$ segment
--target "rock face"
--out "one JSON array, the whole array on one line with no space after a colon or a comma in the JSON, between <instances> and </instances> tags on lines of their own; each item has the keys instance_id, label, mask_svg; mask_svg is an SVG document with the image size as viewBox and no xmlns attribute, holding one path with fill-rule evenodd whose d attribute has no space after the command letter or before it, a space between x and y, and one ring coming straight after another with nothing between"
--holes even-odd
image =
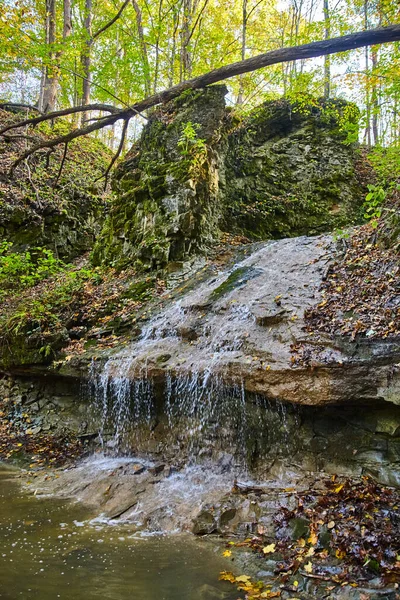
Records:
<instances>
[{"instance_id":1,"label":"rock face","mask_svg":"<svg viewBox=\"0 0 400 600\"><path fill-rule=\"evenodd\" d=\"M400 385L399 372L400 344L398 339L374 340L365 339L356 344L340 336L336 338L306 331L303 312L322 300L319 289L326 270L334 257L335 247L330 236L320 236L315 238L303 237L268 242L232 268L203 283L168 306L151 320L140 339L111 358L107 364L106 371L110 377L140 378L145 369L146 377L162 380L166 377L176 378L178 390L185 379L192 378L193 385L210 387L210 378L223 380L224 384L243 386L244 390L268 398L296 404L320 406L341 404L400 403Z\"/></svg>"},{"instance_id":2,"label":"rock face","mask_svg":"<svg viewBox=\"0 0 400 600\"><path fill-rule=\"evenodd\" d=\"M267 239L307 234L311 235L332 229L355 220L357 214L360 191L354 170L354 146L346 142L348 135L343 124L355 126L358 119L358 108L343 101L320 102L304 107L293 105L283 100L266 103L254 110L240 127L229 135L221 185L225 206L222 224L225 231L238 230L252 238Z\"/></svg>"},{"instance_id":3,"label":"rock face","mask_svg":"<svg viewBox=\"0 0 400 600\"><path fill-rule=\"evenodd\" d=\"M116 198L99 240L94 249L94 260L119 266L133 263L138 268L156 269L164 266L170 261L180 261L196 253L201 253L216 237L220 215L218 179L219 156L216 148L226 127L227 116L224 99L227 89L223 86L209 87L202 92L191 92L184 94L150 117L140 141L131 150L118 170L114 179Z\"/></svg>"},{"instance_id":4,"label":"rock face","mask_svg":"<svg viewBox=\"0 0 400 600\"><path fill-rule=\"evenodd\" d=\"M25 166L18 169L15 178L9 177L9 169L16 156L24 150L24 142L7 140L2 137L0 141L0 242L7 241L13 243L13 253L36 247L45 247L53 251L56 256L65 260L71 260L92 248L96 236L101 228L105 205L102 186L97 181L108 164L109 152L99 141L89 138L72 144L69 148L62 172L59 172L62 158L62 150L57 150L46 159L37 157L30 168ZM10 113L0 109L0 125L10 124L15 118ZM46 139L45 127L40 127L36 134Z\"/></svg>"},{"instance_id":5,"label":"rock face","mask_svg":"<svg viewBox=\"0 0 400 600\"><path fill-rule=\"evenodd\" d=\"M269 102L259 107L241 121L225 108L224 97L227 91L224 86L213 86L202 91L188 92L154 113L145 127L140 141L135 145L119 168L114 180L115 200L94 252L95 261L122 267L133 263L137 268L152 269L165 268L168 263L187 260L193 255L203 253L218 237L220 231L245 235L253 239L277 238L324 231L355 221L360 201L360 189L355 176L355 147L347 143L348 129L357 128L358 111L355 106L341 101L315 102L305 105L293 105L285 100Z\"/></svg>"}]
</instances>

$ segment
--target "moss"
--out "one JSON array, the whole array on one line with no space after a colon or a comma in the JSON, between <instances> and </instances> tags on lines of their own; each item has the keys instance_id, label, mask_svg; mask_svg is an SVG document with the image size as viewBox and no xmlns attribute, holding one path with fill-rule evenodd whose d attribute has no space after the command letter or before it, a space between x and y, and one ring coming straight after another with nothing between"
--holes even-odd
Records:
<instances>
[{"instance_id":1,"label":"moss","mask_svg":"<svg viewBox=\"0 0 400 600\"><path fill-rule=\"evenodd\" d=\"M186 91L182 96L155 112L144 129L142 137L118 168L114 181L115 198L106 223L94 249L93 263L112 265L119 269L132 265L141 270L164 269L169 261L185 261L193 254L205 253L222 230L245 235L251 239L264 239L317 233L352 223L357 219L359 200L354 165L354 150L347 140L357 122L358 112L354 106L341 100L325 102L308 97L299 98L292 103L285 99L265 103L243 118L235 114L228 114L224 106L225 87L215 86L204 90ZM196 133L206 146L195 170L192 157L181 154L178 143L183 127L189 123L196 124Z\"/></svg>"},{"instance_id":2,"label":"moss","mask_svg":"<svg viewBox=\"0 0 400 600\"><path fill-rule=\"evenodd\" d=\"M230 136L226 162L225 214L223 220L223 230L244 234L252 239L275 238L318 233L347 225L357 220L362 199L355 173L355 154L353 146L347 143L348 132L343 124L344 114L351 125L356 123L359 113L355 106L341 100L328 102L307 99L303 104L281 100L267 103L258 108L245 119L240 128Z\"/></svg>"},{"instance_id":3,"label":"moss","mask_svg":"<svg viewBox=\"0 0 400 600\"><path fill-rule=\"evenodd\" d=\"M241 267L234 270L228 277L221 285L214 289L209 298L210 302L214 302L220 299L235 289L244 285L248 281L262 274L262 271L253 267Z\"/></svg>"}]
</instances>

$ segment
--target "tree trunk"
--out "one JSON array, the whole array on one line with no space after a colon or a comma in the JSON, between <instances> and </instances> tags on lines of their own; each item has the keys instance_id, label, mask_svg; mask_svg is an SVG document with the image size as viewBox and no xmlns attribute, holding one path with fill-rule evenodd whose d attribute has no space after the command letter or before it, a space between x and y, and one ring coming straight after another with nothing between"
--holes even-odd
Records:
<instances>
[{"instance_id":1,"label":"tree trunk","mask_svg":"<svg viewBox=\"0 0 400 600\"><path fill-rule=\"evenodd\" d=\"M43 105L38 108L46 113L55 111L58 88L58 73L56 65L56 54L54 50L54 45L56 41L56 0L46 0L46 42L49 46L49 65L46 66L43 87L43 91L41 100Z\"/></svg>"},{"instance_id":2,"label":"tree trunk","mask_svg":"<svg viewBox=\"0 0 400 600\"><path fill-rule=\"evenodd\" d=\"M150 71L150 67L148 58L147 45L144 36L144 32L142 22L142 13L140 8L136 0L131 0L135 11L136 17L136 21L141 52L144 70L145 78L144 84L145 86L145 93L150 94L151 90Z\"/></svg>"},{"instance_id":3,"label":"tree trunk","mask_svg":"<svg viewBox=\"0 0 400 600\"><path fill-rule=\"evenodd\" d=\"M84 106L90 103L91 85L91 50L93 42L92 25L92 0L85 0L85 17L84 21L85 37L85 43L84 50L81 56L81 61L83 73L81 105ZM88 113L83 113L82 121L85 122L89 117Z\"/></svg>"},{"instance_id":4,"label":"tree trunk","mask_svg":"<svg viewBox=\"0 0 400 600\"><path fill-rule=\"evenodd\" d=\"M192 69L192 58L190 50L191 29L193 10L192 0L184 0L183 5L183 19L181 31L181 57L180 80L181 82L191 77Z\"/></svg>"},{"instance_id":5,"label":"tree trunk","mask_svg":"<svg viewBox=\"0 0 400 600\"><path fill-rule=\"evenodd\" d=\"M242 61L245 60L246 48L247 21L247 0L243 0L242 9L242 38L241 53L241 57ZM237 100L237 104L239 105L243 104L244 96L244 77L241 73L239 83L239 90Z\"/></svg>"},{"instance_id":6,"label":"tree trunk","mask_svg":"<svg viewBox=\"0 0 400 600\"><path fill-rule=\"evenodd\" d=\"M378 58L378 51L377 47L372 47L371 53L372 63L372 89L371 94L372 116L372 130L374 143L376 146L379 142L379 129L378 124L380 108L379 103L379 96L378 85L376 81L375 73L377 68Z\"/></svg>"},{"instance_id":7,"label":"tree trunk","mask_svg":"<svg viewBox=\"0 0 400 600\"><path fill-rule=\"evenodd\" d=\"M72 32L72 28L71 7L71 0L64 0L63 5L63 38L64 40L70 36Z\"/></svg>"},{"instance_id":8,"label":"tree trunk","mask_svg":"<svg viewBox=\"0 0 400 600\"><path fill-rule=\"evenodd\" d=\"M365 67L366 83L365 94L366 116L366 126L365 131L364 138L369 148L371 145L371 115L370 96L369 87L370 83L369 78L369 49L367 45L365 48ZM368 0L364 0L364 26L366 30L368 27Z\"/></svg>"},{"instance_id":9,"label":"tree trunk","mask_svg":"<svg viewBox=\"0 0 400 600\"><path fill-rule=\"evenodd\" d=\"M326 55L324 62L324 96L327 100L331 94L331 60L329 55ZM325 35L325 40L329 39L331 35L330 19L329 0L323 0L324 4L323 7L324 13Z\"/></svg>"}]
</instances>

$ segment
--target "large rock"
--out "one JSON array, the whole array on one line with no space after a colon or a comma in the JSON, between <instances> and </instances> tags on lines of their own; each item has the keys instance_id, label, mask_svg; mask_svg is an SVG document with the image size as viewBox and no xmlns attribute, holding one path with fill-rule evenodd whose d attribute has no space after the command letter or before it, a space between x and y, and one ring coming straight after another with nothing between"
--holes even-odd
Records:
<instances>
[{"instance_id":1,"label":"large rock","mask_svg":"<svg viewBox=\"0 0 400 600\"><path fill-rule=\"evenodd\" d=\"M140 140L130 151L114 177L115 200L101 235L94 249L94 261L120 266L133 263L138 268L156 269L164 266L170 261L180 261L193 254L204 252L216 237L220 214L218 180L218 169L219 157L216 148L226 126L225 122L227 117L224 99L228 89L224 86L215 86L202 91L184 93L177 99L151 115Z\"/></svg>"},{"instance_id":2,"label":"large rock","mask_svg":"<svg viewBox=\"0 0 400 600\"><path fill-rule=\"evenodd\" d=\"M252 239L264 239L317 233L355 221L361 198L360 188L355 175L355 146L348 143L348 128L357 129L358 109L343 101L315 101L301 105L282 100L265 103L241 120L225 107L226 86L213 86L201 91L189 91L152 114L140 139L121 164L114 179L115 200L94 251L94 262L110 264L121 268L132 263L139 269L164 269L168 263L187 260L194 255L203 254L218 238L220 231L246 235Z\"/></svg>"},{"instance_id":3,"label":"large rock","mask_svg":"<svg viewBox=\"0 0 400 600\"><path fill-rule=\"evenodd\" d=\"M99 141L89 136L69 145L66 159L60 172L63 149L56 149L46 157L36 155L30 166L24 164L17 169L15 177L9 177L10 164L25 150L25 141L0 138L0 242L7 241L13 244L12 251L17 252L38 247L45 247L53 251L56 256L68 261L91 249L102 224L105 206L103 184L98 181L111 159L109 150ZM17 119L12 113L0 109L0 126L8 125ZM42 123L34 133L45 141L50 133L46 125ZM68 124L59 122L53 126L52 133L65 133Z\"/></svg>"},{"instance_id":4,"label":"large rock","mask_svg":"<svg viewBox=\"0 0 400 600\"><path fill-rule=\"evenodd\" d=\"M107 365L109 376L126 376L136 380L145 371L148 378L162 379L166 376L177 380L176 388L183 394L217 380L269 398L302 405L366 404L388 402L400 405L400 380L399 375L400 343L398 339L371 340L367 338L354 342L340 336L336 338L305 331L304 312L322 299L319 289L327 268L334 256L335 248L331 238L327 236L282 239L262 245L240 263L199 285L163 310L150 322L141 339L111 358ZM193 388L183 382L185 378L192 378ZM382 427L392 428L398 425L382 423Z\"/></svg>"}]
</instances>

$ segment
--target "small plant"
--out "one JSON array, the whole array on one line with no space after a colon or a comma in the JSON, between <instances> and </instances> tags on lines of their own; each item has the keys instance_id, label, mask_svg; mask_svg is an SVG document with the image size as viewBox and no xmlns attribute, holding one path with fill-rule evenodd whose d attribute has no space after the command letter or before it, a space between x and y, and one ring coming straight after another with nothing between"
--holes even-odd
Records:
<instances>
[{"instance_id":1,"label":"small plant","mask_svg":"<svg viewBox=\"0 0 400 600\"><path fill-rule=\"evenodd\" d=\"M336 243L337 242L344 239L348 239L350 236L350 235L349 231L342 229L338 228L336 229L335 229L332 235L333 235L333 239Z\"/></svg>"},{"instance_id":2,"label":"small plant","mask_svg":"<svg viewBox=\"0 0 400 600\"><path fill-rule=\"evenodd\" d=\"M8 290L13 289L17 290L32 286L36 283L59 272L64 266L63 262L56 258L50 249L38 247L20 253L12 251L13 242L4 241L0 243L0 287Z\"/></svg>"},{"instance_id":3,"label":"small plant","mask_svg":"<svg viewBox=\"0 0 400 600\"><path fill-rule=\"evenodd\" d=\"M189 161L189 172L192 177L197 177L202 173L203 167L207 157L207 147L204 139L198 138L197 133L201 126L197 123L193 123L189 121L183 124L181 134L177 143L180 154Z\"/></svg>"},{"instance_id":4,"label":"small plant","mask_svg":"<svg viewBox=\"0 0 400 600\"><path fill-rule=\"evenodd\" d=\"M386 198L387 194L385 189L378 185L369 184L368 187L369 192L366 197L363 205L364 213L364 218L368 220L373 228L376 228L378 224L378 220L382 213L383 208L383 204Z\"/></svg>"}]
</instances>

